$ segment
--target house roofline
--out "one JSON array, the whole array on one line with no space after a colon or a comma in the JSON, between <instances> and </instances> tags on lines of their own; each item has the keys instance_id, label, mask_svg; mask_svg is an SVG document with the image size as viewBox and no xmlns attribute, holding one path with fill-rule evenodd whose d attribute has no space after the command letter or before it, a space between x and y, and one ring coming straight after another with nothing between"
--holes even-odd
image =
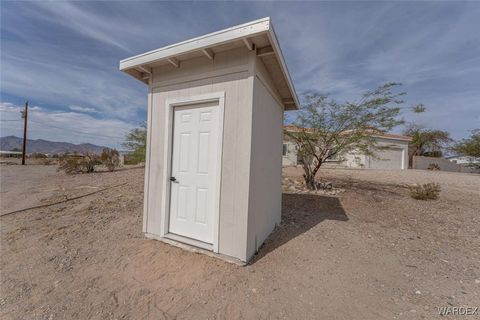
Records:
<instances>
[{"instance_id":1,"label":"house roofline","mask_svg":"<svg viewBox=\"0 0 480 320\"><path fill-rule=\"evenodd\" d=\"M376 134L374 133L369 136L380 138L392 140L411 141L412 141L412 138L408 136L401 135L388 133ZM283 129L290 132L299 132L304 131L309 132L313 132L313 130L309 128L305 128L299 127L292 125L285 125L284 124Z\"/></svg>"}]
</instances>

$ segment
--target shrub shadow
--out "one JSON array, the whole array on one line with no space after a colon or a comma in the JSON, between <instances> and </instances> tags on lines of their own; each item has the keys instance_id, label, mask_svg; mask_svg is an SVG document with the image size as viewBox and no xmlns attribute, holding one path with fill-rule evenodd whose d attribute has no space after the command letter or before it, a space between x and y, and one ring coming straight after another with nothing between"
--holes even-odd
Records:
<instances>
[{"instance_id":1,"label":"shrub shadow","mask_svg":"<svg viewBox=\"0 0 480 320\"><path fill-rule=\"evenodd\" d=\"M373 192L381 194L396 195L401 195L403 191L407 189L405 185L390 183L386 183L366 181L348 178L336 178L332 181L336 187L342 188L348 190L352 190L358 192Z\"/></svg>"},{"instance_id":2,"label":"shrub shadow","mask_svg":"<svg viewBox=\"0 0 480 320\"><path fill-rule=\"evenodd\" d=\"M348 217L345 212L338 198L334 197L308 194L304 194L282 193L282 222L274 230L251 260L250 264L257 262L269 253L298 236L306 232L325 220L348 221Z\"/></svg>"}]
</instances>

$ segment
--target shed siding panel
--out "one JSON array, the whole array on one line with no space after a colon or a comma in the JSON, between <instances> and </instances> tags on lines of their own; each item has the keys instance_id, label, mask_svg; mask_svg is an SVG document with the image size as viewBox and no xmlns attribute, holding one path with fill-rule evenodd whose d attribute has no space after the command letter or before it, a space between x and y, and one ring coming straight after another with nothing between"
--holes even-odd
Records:
<instances>
[{"instance_id":1,"label":"shed siding panel","mask_svg":"<svg viewBox=\"0 0 480 320\"><path fill-rule=\"evenodd\" d=\"M221 253L237 257L245 261L248 209L248 197L250 162L250 157L252 106L252 78L248 77L240 81L227 81L226 79L214 86L214 91L226 90L224 127L223 154L221 199L220 208L221 215L220 219L219 248ZM229 77L238 77L238 75L230 75Z\"/></svg>"},{"instance_id":2,"label":"shed siding panel","mask_svg":"<svg viewBox=\"0 0 480 320\"><path fill-rule=\"evenodd\" d=\"M190 70L181 70L182 78L171 74L165 79L158 72L163 71L165 67L154 69L154 77L156 81L152 84L153 98L149 128L150 134L150 160L148 164L150 179L148 193L147 232L159 236L163 227L161 223L162 195L165 182L167 178L163 176L164 158L166 102L167 99L186 97L194 95L224 91L225 95L222 171L220 197L219 242L219 252L246 261L246 245L248 210L251 135L253 80L247 71L249 66L242 66L243 72L238 72L211 77L211 70L200 66L206 62L202 60L198 66L185 64L181 65L180 69L189 67ZM223 59L221 54L214 61L212 69L231 70L232 65L238 67L239 61L248 62L244 54L238 55L234 52L227 52ZM174 84L169 79L182 79L179 83ZM231 57L231 65L227 62ZM216 66L218 60L221 66Z\"/></svg>"},{"instance_id":3,"label":"shed siding panel","mask_svg":"<svg viewBox=\"0 0 480 320\"><path fill-rule=\"evenodd\" d=\"M180 67L177 68L172 65L161 66L153 69L153 79L152 84L154 87L177 83L188 82L221 76L235 71L239 72L248 70L248 55L245 48L238 49L227 51L216 54L214 60L210 60L205 56L181 62Z\"/></svg>"},{"instance_id":4,"label":"shed siding panel","mask_svg":"<svg viewBox=\"0 0 480 320\"><path fill-rule=\"evenodd\" d=\"M147 101L147 121L146 126L147 126L146 149L145 161L144 184L144 188L143 217L143 221L142 228L143 232L150 232L147 228L148 224L148 192L145 192L145 190L149 190L149 184L150 178L149 174L150 156L151 152L150 148L151 136L151 129L152 107L153 103L152 101L153 97L151 88L149 88L148 96Z\"/></svg>"},{"instance_id":5,"label":"shed siding panel","mask_svg":"<svg viewBox=\"0 0 480 320\"><path fill-rule=\"evenodd\" d=\"M253 107L252 150L250 180L250 189L249 208L247 256L251 257L272 231L277 223L278 225L281 220L281 202L282 144L283 133L282 129L283 115L283 108L272 96L262 81L256 77L254 87L254 105Z\"/></svg>"}]
</instances>

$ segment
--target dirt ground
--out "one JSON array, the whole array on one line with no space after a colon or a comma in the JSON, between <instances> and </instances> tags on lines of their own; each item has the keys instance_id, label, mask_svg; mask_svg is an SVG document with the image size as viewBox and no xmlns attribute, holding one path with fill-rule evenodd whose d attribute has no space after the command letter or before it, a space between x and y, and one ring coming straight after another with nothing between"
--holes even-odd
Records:
<instances>
[{"instance_id":1,"label":"dirt ground","mask_svg":"<svg viewBox=\"0 0 480 320\"><path fill-rule=\"evenodd\" d=\"M476 175L412 170L407 172L327 169L320 172L322 179L345 191L334 196L283 193L282 223L269 238L251 263L243 267L201 254L191 252L142 237L143 168L136 168L114 172L66 176L53 166L5 166L0 166L1 180L1 280L0 319L392 319L454 319L454 316L440 317L437 307L480 307L480 176ZM440 199L435 201L420 201L409 198L405 185L431 181L439 182L442 188ZM51 206L5 215L11 211L91 193L107 187L113 187L89 196ZM285 169L284 174L298 180L298 169Z\"/></svg>"}]
</instances>

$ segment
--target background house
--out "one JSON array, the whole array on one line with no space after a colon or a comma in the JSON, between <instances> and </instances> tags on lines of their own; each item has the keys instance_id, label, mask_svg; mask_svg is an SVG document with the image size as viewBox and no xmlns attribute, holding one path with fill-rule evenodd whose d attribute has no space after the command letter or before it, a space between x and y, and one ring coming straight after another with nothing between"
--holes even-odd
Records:
<instances>
[{"instance_id":1,"label":"background house","mask_svg":"<svg viewBox=\"0 0 480 320\"><path fill-rule=\"evenodd\" d=\"M388 147L388 149L377 150L377 157L368 156L359 152L352 151L328 160L325 165L336 167L349 168L363 168L374 169L397 170L404 170L408 169L408 145L411 140L411 137L395 134L373 135L376 139L378 147ZM301 158L297 155L298 147L288 136L284 135L282 162L283 166L295 166L301 163ZM284 129L289 130L290 126L285 126Z\"/></svg>"},{"instance_id":2,"label":"background house","mask_svg":"<svg viewBox=\"0 0 480 320\"><path fill-rule=\"evenodd\" d=\"M451 156L445 158L451 162L461 165L467 165L480 164L480 159L479 157L465 156Z\"/></svg>"}]
</instances>

